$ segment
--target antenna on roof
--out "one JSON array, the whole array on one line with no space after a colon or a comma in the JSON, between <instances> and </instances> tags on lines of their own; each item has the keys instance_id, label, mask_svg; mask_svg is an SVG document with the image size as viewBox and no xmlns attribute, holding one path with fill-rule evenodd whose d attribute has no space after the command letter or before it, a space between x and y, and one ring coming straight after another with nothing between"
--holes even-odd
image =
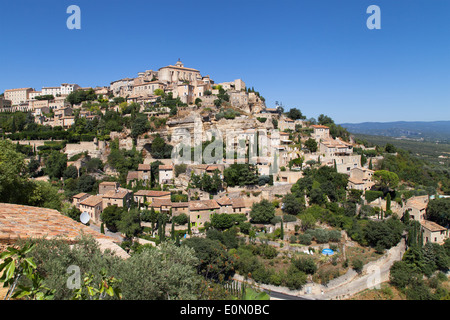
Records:
<instances>
[{"instance_id":1,"label":"antenna on roof","mask_svg":"<svg viewBox=\"0 0 450 320\"><path fill-rule=\"evenodd\" d=\"M87 224L89 222L90 218L90 216L88 212L84 211L80 216L80 220L83 224Z\"/></svg>"}]
</instances>

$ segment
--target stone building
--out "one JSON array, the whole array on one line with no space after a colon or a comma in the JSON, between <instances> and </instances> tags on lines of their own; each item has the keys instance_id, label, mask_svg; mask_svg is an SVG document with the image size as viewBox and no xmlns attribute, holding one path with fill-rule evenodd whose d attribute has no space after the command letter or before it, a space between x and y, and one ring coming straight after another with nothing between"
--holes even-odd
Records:
<instances>
[{"instance_id":1,"label":"stone building","mask_svg":"<svg viewBox=\"0 0 450 320\"><path fill-rule=\"evenodd\" d=\"M4 91L4 96L5 100L7 100L11 101L11 106L19 105L28 101L29 99L29 94L35 90L32 88L19 88L17 89L8 89Z\"/></svg>"},{"instance_id":2,"label":"stone building","mask_svg":"<svg viewBox=\"0 0 450 320\"><path fill-rule=\"evenodd\" d=\"M169 83L178 83L178 81L194 81L202 78L199 70L184 67L184 65L179 59L176 64L163 67L158 70L158 80Z\"/></svg>"},{"instance_id":3,"label":"stone building","mask_svg":"<svg viewBox=\"0 0 450 320\"><path fill-rule=\"evenodd\" d=\"M79 202L79 210L82 212L86 212L90 215L90 220L95 224L99 223L100 221L100 215L103 210L103 198L100 196L91 196Z\"/></svg>"},{"instance_id":4,"label":"stone building","mask_svg":"<svg viewBox=\"0 0 450 320\"><path fill-rule=\"evenodd\" d=\"M421 220L423 221L420 221L421 226L421 230L423 233L423 238L424 244L430 242L432 243L443 244L445 240L449 237L449 230L446 228L434 222L426 220Z\"/></svg>"},{"instance_id":5,"label":"stone building","mask_svg":"<svg viewBox=\"0 0 450 320\"><path fill-rule=\"evenodd\" d=\"M155 200L160 199L171 199L171 192L169 191L144 190L143 190L140 190L134 193L134 201L139 204L144 204L142 203L146 202L150 204L154 202Z\"/></svg>"},{"instance_id":6,"label":"stone building","mask_svg":"<svg viewBox=\"0 0 450 320\"><path fill-rule=\"evenodd\" d=\"M189 201L189 209L190 221L193 226L197 228L203 227L205 222L210 222L210 216L215 213L219 213L220 207L218 203L214 200L200 200L198 201Z\"/></svg>"}]
</instances>

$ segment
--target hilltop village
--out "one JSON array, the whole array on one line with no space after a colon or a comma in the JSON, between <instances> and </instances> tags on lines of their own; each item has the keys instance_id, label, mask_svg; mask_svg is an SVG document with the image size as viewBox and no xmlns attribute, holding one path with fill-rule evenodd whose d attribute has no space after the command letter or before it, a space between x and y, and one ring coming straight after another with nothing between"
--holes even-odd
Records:
<instances>
[{"instance_id":1,"label":"hilltop village","mask_svg":"<svg viewBox=\"0 0 450 320\"><path fill-rule=\"evenodd\" d=\"M287 110L280 104L268 107L262 94L240 79L218 83L198 70L186 67L180 60L173 65L137 73L136 77L112 81L108 87L85 87L66 83L53 87L7 89L0 97L0 116L2 120L2 148L21 154L10 161L24 164L16 170L17 179L1 190L4 204L0 204L0 236L3 244L13 244L18 238L45 234L62 235L80 227L101 240L111 240L110 246L126 258L141 245L156 246L170 238L178 243L184 239L212 237L211 230L235 230L237 236L254 244L256 239L281 251L289 247L313 257L313 252L320 253L314 263L323 271L281 268L286 276L277 278L278 267L268 276L242 265L235 268L240 275L262 283L300 289L307 283L325 284L331 279L340 277L351 268L360 272L365 265L398 244L404 232L396 224L415 220L420 242L442 244L448 237L448 229L426 213L431 196L415 191L382 166L385 154L396 154L387 145L384 150L364 144L324 114L309 119L295 106ZM9 224L18 212L27 212L33 224L22 215L20 225ZM323 248L333 249L334 258L321 259L320 254ZM31 197L21 193L30 182L37 186ZM310 286L306 294L319 294L323 287ZM45 218L59 213L68 218L62 221ZM379 234L369 233L382 225L386 229ZM269 270L275 264L266 261ZM355 259L349 260L352 249Z\"/></svg>"}]
</instances>

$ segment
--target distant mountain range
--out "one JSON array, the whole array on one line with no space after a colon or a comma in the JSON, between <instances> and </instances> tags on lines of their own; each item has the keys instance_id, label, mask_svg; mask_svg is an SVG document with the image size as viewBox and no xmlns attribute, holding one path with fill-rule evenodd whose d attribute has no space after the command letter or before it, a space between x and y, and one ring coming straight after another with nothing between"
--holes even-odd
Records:
<instances>
[{"instance_id":1,"label":"distant mountain range","mask_svg":"<svg viewBox=\"0 0 450 320\"><path fill-rule=\"evenodd\" d=\"M353 123L342 123L341 126L345 128L350 132L356 134L361 134L383 136L406 139L438 142L443 142L450 143L450 121L430 121L432 122L416 121L412 122L406 121L400 121L396 122L375 122Z\"/></svg>"}]
</instances>

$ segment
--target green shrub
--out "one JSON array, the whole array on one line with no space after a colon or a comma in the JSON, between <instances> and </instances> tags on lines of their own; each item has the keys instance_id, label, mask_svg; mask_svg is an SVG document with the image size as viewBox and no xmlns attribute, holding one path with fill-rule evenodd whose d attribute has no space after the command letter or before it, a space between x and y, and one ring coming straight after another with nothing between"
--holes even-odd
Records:
<instances>
[{"instance_id":1,"label":"green shrub","mask_svg":"<svg viewBox=\"0 0 450 320\"><path fill-rule=\"evenodd\" d=\"M367 201L369 203L375 200L384 195L382 191L365 190L365 198Z\"/></svg>"},{"instance_id":2,"label":"green shrub","mask_svg":"<svg viewBox=\"0 0 450 320\"><path fill-rule=\"evenodd\" d=\"M310 245L312 242L313 237L309 234L305 233L306 234L300 234L298 237L300 243L304 245Z\"/></svg>"}]
</instances>

